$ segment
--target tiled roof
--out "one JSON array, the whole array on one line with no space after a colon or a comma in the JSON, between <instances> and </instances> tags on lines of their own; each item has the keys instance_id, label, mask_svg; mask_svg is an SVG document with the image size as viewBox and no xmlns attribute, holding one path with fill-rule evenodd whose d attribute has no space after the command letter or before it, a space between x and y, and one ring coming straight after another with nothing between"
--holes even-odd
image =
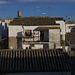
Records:
<instances>
[{"instance_id":1,"label":"tiled roof","mask_svg":"<svg viewBox=\"0 0 75 75\"><path fill-rule=\"evenodd\" d=\"M63 51L55 50L3 50L1 51L0 49L0 72L4 72L2 73L6 72L4 73L11 72L50 72L54 71L52 72L57 71L70 71L70 66L71 68L70 64L69 57L66 53L61 52Z\"/></svg>"},{"instance_id":2,"label":"tiled roof","mask_svg":"<svg viewBox=\"0 0 75 75\"><path fill-rule=\"evenodd\" d=\"M57 18L53 17L55 18L45 17L24 17L22 18L14 18L13 21L10 22L10 25L20 25L31 26L44 25L59 25L55 23L55 20L64 20L64 19L60 17Z\"/></svg>"},{"instance_id":3,"label":"tiled roof","mask_svg":"<svg viewBox=\"0 0 75 75\"><path fill-rule=\"evenodd\" d=\"M66 41L70 43L71 44L75 44L75 32L70 32L72 33L67 33L66 36Z\"/></svg>"}]
</instances>

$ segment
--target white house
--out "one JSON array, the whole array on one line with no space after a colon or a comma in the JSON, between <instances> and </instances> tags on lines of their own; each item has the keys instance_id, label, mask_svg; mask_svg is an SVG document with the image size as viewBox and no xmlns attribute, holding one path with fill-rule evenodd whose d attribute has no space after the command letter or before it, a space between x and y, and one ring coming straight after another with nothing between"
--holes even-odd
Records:
<instances>
[{"instance_id":1,"label":"white house","mask_svg":"<svg viewBox=\"0 0 75 75\"><path fill-rule=\"evenodd\" d=\"M53 48L60 48L61 46L61 42L62 40L64 44L65 39L65 35L66 31L65 29L66 25L65 27L65 22L63 18L59 17L49 18L51 17L23 17L22 19L21 15L21 11L18 12L18 17L13 19L14 20L10 22L9 27L9 34L8 32L9 36L9 48L14 49L31 49L29 48L33 49L46 48L46 49L48 48L52 49Z\"/></svg>"},{"instance_id":2,"label":"white house","mask_svg":"<svg viewBox=\"0 0 75 75\"><path fill-rule=\"evenodd\" d=\"M0 41L2 37L3 38L6 38L8 35L8 30L6 22L0 21Z\"/></svg>"},{"instance_id":3,"label":"white house","mask_svg":"<svg viewBox=\"0 0 75 75\"><path fill-rule=\"evenodd\" d=\"M75 24L66 24L66 33L68 33L75 32Z\"/></svg>"}]
</instances>

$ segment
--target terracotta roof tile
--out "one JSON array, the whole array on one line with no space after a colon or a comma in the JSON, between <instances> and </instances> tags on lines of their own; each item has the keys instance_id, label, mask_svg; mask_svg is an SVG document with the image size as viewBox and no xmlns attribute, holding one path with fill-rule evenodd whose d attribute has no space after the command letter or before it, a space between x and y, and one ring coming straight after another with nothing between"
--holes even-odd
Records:
<instances>
[{"instance_id":1,"label":"terracotta roof tile","mask_svg":"<svg viewBox=\"0 0 75 75\"><path fill-rule=\"evenodd\" d=\"M11 72L42 72L40 71L45 72L43 71L47 72L45 71L49 72L48 71L52 72L53 70L53 72L56 71L70 71L71 68L69 67L71 67L69 57L67 54L62 52L63 51L55 50L9 50L11 51L7 50L4 50L0 51L0 72L4 72L2 73L6 72L4 73Z\"/></svg>"}]
</instances>

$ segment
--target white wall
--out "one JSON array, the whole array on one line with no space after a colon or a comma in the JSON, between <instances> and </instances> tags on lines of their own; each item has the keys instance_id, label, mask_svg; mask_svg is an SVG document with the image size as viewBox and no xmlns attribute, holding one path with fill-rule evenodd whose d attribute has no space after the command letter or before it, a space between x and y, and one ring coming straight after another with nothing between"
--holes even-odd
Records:
<instances>
[{"instance_id":1,"label":"white wall","mask_svg":"<svg viewBox=\"0 0 75 75\"><path fill-rule=\"evenodd\" d=\"M61 30L60 35L63 35L63 40L65 40L66 28L66 26L65 21L61 20L63 21L57 21L55 22L60 24L60 28Z\"/></svg>"},{"instance_id":2,"label":"white wall","mask_svg":"<svg viewBox=\"0 0 75 75\"><path fill-rule=\"evenodd\" d=\"M23 28L24 27L24 30L32 30L32 31L38 27L39 26L25 26L22 27L22 25L18 26L14 25L16 26L11 25L10 27L9 25L9 37L21 37L21 35L19 35L17 36L18 31L19 32L23 32Z\"/></svg>"},{"instance_id":3,"label":"white wall","mask_svg":"<svg viewBox=\"0 0 75 75\"><path fill-rule=\"evenodd\" d=\"M34 47L31 47L31 49L43 49L43 44L41 44L37 43L39 44L34 44ZM25 49L26 49L27 46L29 50L30 43L28 44L22 44L24 50Z\"/></svg>"},{"instance_id":4,"label":"white wall","mask_svg":"<svg viewBox=\"0 0 75 75\"><path fill-rule=\"evenodd\" d=\"M54 48L54 44L56 44L56 48L60 47L60 29L49 29L49 48Z\"/></svg>"}]
</instances>

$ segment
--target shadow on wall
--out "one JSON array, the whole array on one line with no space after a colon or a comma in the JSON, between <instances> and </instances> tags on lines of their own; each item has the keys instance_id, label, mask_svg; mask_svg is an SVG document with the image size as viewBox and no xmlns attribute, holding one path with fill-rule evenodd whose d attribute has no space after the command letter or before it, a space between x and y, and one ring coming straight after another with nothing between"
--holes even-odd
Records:
<instances>
[{"instance_id":1,"label":"shadow on wall","mask_svg":"<svg viewBox=\"0 0 75 75\"><path fill-rule=\"evenodd\" d=\"M17 49L22 49L22 36L23 38L22 32L18 32L17 35Z\"/></svg>"}]
</instances>

